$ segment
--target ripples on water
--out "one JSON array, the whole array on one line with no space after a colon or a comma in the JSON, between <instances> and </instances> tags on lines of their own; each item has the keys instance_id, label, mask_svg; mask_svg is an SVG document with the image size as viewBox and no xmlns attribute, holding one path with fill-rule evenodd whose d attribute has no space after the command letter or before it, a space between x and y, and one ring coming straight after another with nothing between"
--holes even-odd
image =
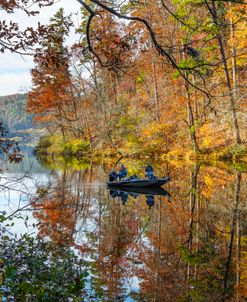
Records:
<instances>
[{"instance_id":1,"label":"ripples on water","mask_svg":"<svg viewBox=\"0 0 247 302\"><path fill-rule=\"evenodd\" d=\"M88 274L85 286L87 293L84 297L86 301L232 301L244 301L247 297L247 246L246 197L246 173L230 172L213 167L194 165L190 166L170 165L171 181L164 186L165 191L157 193L130 192L107 190L105 183L111 166L91 165L75 170L69 165L64 165L63 169L50 171L42 167L33 159L29 157L33 164L26 163L15 167L9 165L7 173L2 175L0 200L1 204L1 211L5 210L9 215L23 206L28 206L20 214L30 216L28 224L18 218L15 222L14 233L29 231L35 222L35 234L50 241L56 246L69 246L87 265ZM9 182L8 188L3 189L4 179L19 177L23 171L30 171L19 183ZM134 166L142 172L145 163L127 161L128 167ZM156 172L163 176L166 164L154 163Z\"/></svg>"}]
</instances>

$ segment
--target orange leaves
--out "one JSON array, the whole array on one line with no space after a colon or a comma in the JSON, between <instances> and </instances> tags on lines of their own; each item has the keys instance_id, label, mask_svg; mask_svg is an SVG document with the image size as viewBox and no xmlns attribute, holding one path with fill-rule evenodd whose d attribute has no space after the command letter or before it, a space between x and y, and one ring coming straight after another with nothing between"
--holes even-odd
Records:
<instances>
[{"instance_id":1,"label":"orange leaves","mask_svg":"<svg viewBox=\"0 0 247 302\"><path fill-rule=\"evenodd\" d=\"M58 191L51 196L42 198L40 201L32 203L33 207L38 209L34 215L39 221L39 235L43 237L48 236L56 243L62 243L66 242L71 245L73 242L72 234L75 226L75 220L73 212L73 205L77 199L76 197L68 194L65 201L65 196L62 195L67 193Z\"/></svg>"},{"instance_id":2,"label":"orange leaves","mask_svg":"<svg viewBox=\"0 0 247 302\"><path fill-rule=\"evenodd\" d=\"M147 127L143 129L143 136L145 136L147 138L151 138L155 136L160 137L160 136L164 136L169 128L169 125L163 124L162 124L159 122L151 122Z\"/></svg>"},{"instance_id":3,"label":"orange leaves","mask_svg":"<svg viewBox=\"0 0 247 302\"><path fill-rule=\"evenodd\" d=\"M38 48L34 57L34 61L36 66L32 71L33 90L29 93L29 97L27 105L27 110L36 115L35 120L38 121L61 121L61 113L66 110L63 108L71 102L71 79L69 69L69 56L68 51L63 45L65 37L68 33L68 29L71 24L69 18L63 17L63 10L59 10L51 21L55 22L50 24L48 33L43 37L42 48Z\"/></svg>"},{"instance_id":4,"label":"orange leaves","mask_svg":"<svg viewBox=\"0 0 247 302\"><path fill-rule=\"evenodd\" d=\"M121 68L127 64L131 57L131 43L132 45L131 33L127 32L123 25L121 23L117 23L108 12L102 12L99 17L95 17L93 23L92 30L90 36L92 43L93 48L99 59L101 60L102 64L110 69Z\"/></svg>"},{"instance_id":5,"label":"orange leaves","mask_svg":"<svg viewBox=\"0 0 247 302\"><path fill-rule=\"evenodd\" d=\"M52 109L57 110L59 106L66 102L69 97L68 94L68 89L70 86L70 80L69 75L67 69L57 71L51 68L49 72L40 68L38 73L33 71L33 79L34 87L33 91L29 93L29 99L27 107L28 111L38 114L43 113L47 111Z\"/></svg>"}]
</instances>

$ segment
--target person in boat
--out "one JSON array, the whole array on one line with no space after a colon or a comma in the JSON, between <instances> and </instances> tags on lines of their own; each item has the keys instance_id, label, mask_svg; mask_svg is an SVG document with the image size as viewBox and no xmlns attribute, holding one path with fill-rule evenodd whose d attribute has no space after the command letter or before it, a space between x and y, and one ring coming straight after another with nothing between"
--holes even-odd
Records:
<instances>
[{"instance_id":1,"label":"person in boat","mask_svg":"<svg viewBox=\"0 0 247 302\"><path fill-rule=\"evenodd\" d=\"M119 181L120 180L125 177L126 177L128 173L127 170L127 169L124 164L122 164L118 174L117 176L119 177Z\"/></svg>"},{"instance_id":2,"label":"person in boat","mask_svg":"<svg viewBox=\"0 0 247 302\"><path fill-rule=\"evenodd\" d=\"M150 163L147 163L147 165L145 169L145 176L148 177L149 181L150 180L154 178L154 176L153 168Z\"/></svg>"},{"instance_id":3,"label":"person in boat","mask_svg":"<svg viewBox=\"0 0 247 302\"><path fill-rule=\"evenodd\" d=\"M109 181L112 182L116 180L118 176L118 173L114 170L110 172L109 175Z\"/></svg>"}]
</instances>

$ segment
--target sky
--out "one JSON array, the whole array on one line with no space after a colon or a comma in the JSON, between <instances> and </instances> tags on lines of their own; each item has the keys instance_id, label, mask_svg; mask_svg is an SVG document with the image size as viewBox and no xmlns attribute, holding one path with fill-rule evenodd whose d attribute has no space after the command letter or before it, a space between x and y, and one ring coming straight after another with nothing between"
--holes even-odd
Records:
<instances>
[{"instance_id":1,"label":"sky","mask_svg":"<svg viewBox=\"0 0 247 302\"><path fill-rule=\"evenodd\" d=\"M0 54L0 96L9 95L17 93L24 93L31 89L31 76L30 71L33 66L32 57L28 56L23 56L7 52L8 53ZM34 17L29 17L24 13L18 11L11 15L8 14L0 10L0 16L1 20L12 20L19 23L20 27L23 28L30 26L36 27L39 20L41 24L48 24L50 18L62 7L64 8L66 14L74 13L72 19L76 27L79 23L79 13L81 5L75 0L58 0L53 6L47 7L42 8L40 14ZM71 44L77 37L72 33L67 43Z\"/></svg>"}]
</instances>

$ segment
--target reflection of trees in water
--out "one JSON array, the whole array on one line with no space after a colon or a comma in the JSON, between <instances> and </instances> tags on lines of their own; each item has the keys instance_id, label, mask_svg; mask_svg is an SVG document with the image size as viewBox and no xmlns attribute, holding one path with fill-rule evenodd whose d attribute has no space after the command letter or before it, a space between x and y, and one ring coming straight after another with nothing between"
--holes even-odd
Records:
<instances>
[{"instance_id":1,"label":"reflection of trees in water","mask_svg":"<svg viewBox=\"0 0 247 302\"><path fill-rule=\"evenodd\" d=\"M141 291L148 301L176 301L183 296L186 301L197 301L196 299L203 301L228 301L233 300L242 301L240 290L234 288L241 289L241 272L244 268L241 264L239 248L241 248L240 239L240 228L244 226L241 220L240 204L246 201L240 195L241 184L241 174L237 174L235 178L224 173L227 182L222 181L216 182L217 176L216 169L205 169L201 172L199 167L192 167L190 175L183 174L183 179L186 175L186 181L181 179L181 186L177 194L173 194L173 204L162 204L157 208L150 225L148 236L151 244L142 246L136 256L145 264L141 268L137 268L136 273L142 278ZM204 195L206 186L212 186L211 192ZM184 186L186 182L191 185L187 193ZM210 175L212 183L206 178ZM176 184L172 184L176 190Z\"/></svg>"},{"instance_id":2,"label":"reflection of trees in water","mask_svg":"<svg viewBox=\"0 0 247 302\"><path fill-rule=\"evenodd\" d=\"M39 196L33 200L32 204L34 208L36 208L34 215L39 221L38 230L39 228L39 235L43 237L46 236L50 237L53 241L59 244L65 244L74 245L74 236L76 232L76 224L79 220L82 221L87 218L90 202L91 204L91 189L87 189L80 185L85 181L86 173L81 171L77 173L68 173L67 169L64 169L62 174L57 177L57 181L49 188L39 188Z\"/></svg>"},{"instance_id":3,"label":"reflection of trees in water","mask_svg":"<svg viewBox=\"0 0 247 302\"><path fill-rule=\"evenodd\" d=\"M109 297L113 301L120 299L126 294L125 285L126 279L130 273L130 269L126 255L129 248L137 231L138 224L136 216L131 209L122 206L119 200L109 200L106 195L104 199L99 195L98 204L98 216L95 216L95 229L87 234L88 243L90 247L90 257L92 260L92 271L94 272L92 278L92 285L98 296Z\"/></svg>"},{"instance_id":4,"label":"reflection of trees in water","mask_svg":"<svg viewBox=\"0 0 247 302\"><path fill-rule=\"evenodd\" d=\"M134 276L138 276L140 281L140 293L137 299L144 301L178 301L182 299L190 301L242 301L246 294L246 229L246 204L245 197L247 189L245 184L246 175L241 173L229 174L225 171L210 167L198 166L193 166L189 168L176 168L172 174L173 181L169 184L173 202L168 204L165 197L155 196L155 203L151 210L147 208L145 196L139 198L129 197L127 204L123 206L118 196L115 200L110 197L104 188L94 188L82 184L95 180L93 170L73 172L66 170L58 177L57 190L46 194L35 205L39 210L37 216L40 222L39 229L42 235L50 236L55 242L61 243L74 244L83 255L90 258L91 282L95 297L99 299L122 300L127 293L128 281Z\"/></svg>"}]
</instances>

